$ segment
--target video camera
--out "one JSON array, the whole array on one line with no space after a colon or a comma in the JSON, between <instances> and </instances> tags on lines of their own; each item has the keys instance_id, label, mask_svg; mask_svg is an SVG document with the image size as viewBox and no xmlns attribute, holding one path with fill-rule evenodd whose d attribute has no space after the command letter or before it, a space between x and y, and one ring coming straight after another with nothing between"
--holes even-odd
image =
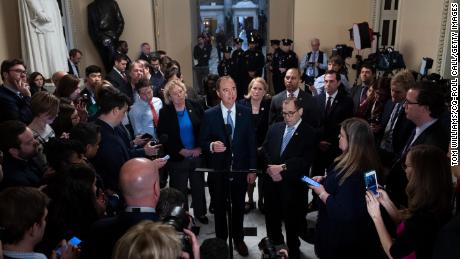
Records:
<instances>
[{"instance_id":1,"label":"video camera","mask_svg":"<svg viewBox=\"0 0 460 259\"><path fill-rule=\"evenodd\" d=\"M270 239L269 237L265 237L260 241L258 245L260 252L261 250L262 257L260 258L267 259L287 258L288 258L286 254L285 253L281 251L277 251L274 245Z\"/></svg>"},{"instance_id":2,"label":"video camera","mask_svg":"<svg viewBox=\"0 0 460 259\"><path fill-rule=\"evenodd\" d=\"M186 235L183 231L184 228L188 228L190 224L190 217L181 206L175 206L171 211L168 216L163 219L163 223L171 226L175 229L179 236L182 244L182 251L187 252L192 259L193 257L193 253L191 241L188 235Z\"/></svg>"},{"instance_id":3,"label":"video camera","mask_svg":"<svg viewBox=\"0 0 460 259\"><path fill-rule=\"evenodd\" d=\"M353 48L344 44L337 44L332 50L332 56L339 55L345 62L346 58L351 58L352 56Z\"/></svg>"}]
</instances>

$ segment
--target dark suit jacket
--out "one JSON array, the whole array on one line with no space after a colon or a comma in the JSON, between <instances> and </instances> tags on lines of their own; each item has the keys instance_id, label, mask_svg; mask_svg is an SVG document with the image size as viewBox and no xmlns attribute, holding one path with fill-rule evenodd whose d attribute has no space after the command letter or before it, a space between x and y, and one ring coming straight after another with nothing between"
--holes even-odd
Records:
<instances>
[{"instance_id":1,"label":"dark suit jacket","mask_svg":"<svg viewBox=\"0 0 460 259\"><path fill-rule=\"evenodd\" d=\"M393 150L394 154L400 154L410 136L412 131L415 127L414 123L407 119L405 113L404 108L401 108L401 112L400 112L393 130L392 140ZM391 99L385 104L384 111L382 117L382 126L384 131L390 119L395 104Z\"/></svg>"},{"instance_id":2,"label":"dark suit jacket","mask_svg":"<svg viewBox=\"0 0 460 259\"><path fill-rule=\"evenodd\" d=\"M42 182L42 177L44 172L31 158L29 161L19 160L12 157L8 154L4 154L3 169L3 179L0 183L0 191L8 187L20 186L39 187Z\"/></svg>"},{"instance_id":3,"label":"dark suit jacket","mask_svg":"<svg viewBox=\"0 0 460 259\"><path fill-rule=\"evenodd\" d=\"M405 152L399 154L395 160L388 176L387 185L389 195L392 201L397 205L407 205L407 196L405 192L405 188L407 184L407 178L404 171L401 166L404 162L403 157L404 159L407 149L400 152ZM448 149L449 139L449 132L443 127L442 122L438 120L429 127L422 132L414 141L410 147L423 144L426 145L431 145L436 146L440 148L446 153ZM408 138L405 142L403 149L406 146L409 139Z\"/></svg>"},{"instance_id":4,"label":"dark suit jacket","mask_svg":"<svg viewBox=\"0 0 460 259\"><path fill-rule=\"evenodd\" d=\"M283 137L286 125L284 122L275 123L268 130L263 146L263 150L265 154L267 164L286 164L287 170L282 172L283 181L287 181L293 183L300 184L300 178L305 175L308 175L310 166L313 160L314 151L317 141L315 133L315 129L302 120L286 147L283 153L280 155L281 146L283 141Z\"/></svg>"},{"instance_id":5,"label":"dark suit jacket","mask_svg":"<svg viewBox=\"0 0 460 259\"><path fill-rule=\"evenodd\" d=\"M356 114L357 111L360 103L361 96L363 89L363 85L355 85L357 86L353 86L351 90L351 94L350 95L353 101L354 106L353 107L353 114Z\"/></svg>"},{"instance_id":6,"label":"dark suit jacket","mask_svg":"<svg viewBox=\"0 0 460 259\"><path fill-rule=\"evenodd\" d=\"M159 221L158 217L155 213L129 212L123 212L119 215L114 217L103 219L98 221L92 226L88 240L83 240L82 245L83 243L81 258L84 259L91 259L95 258L102 259L110 259L117 240L131 227L144 220Z\"/></svg>"},{"instance_id":7,"label":"dark suit jacket","mask_svg":"<svg viewBox=\"0 0 460 259\"><path fill-rule=\"evenodd\" d=\"M181 140L180 133L180 128L178 119L176 111L173 104L165 105L160 111L159 115L158 132L158 137L164 134L168 135L168 139L165 144L164 142L165 152L171 156L171 161L180 161L185 158L179 154L179 151L184 148ZM203 116L203 110L201 106L189 100L186 100L186 111L190 118L192 124L195 141L196 146L199 146L199 141L201 120Z\"/></svg>"},{"instance_id":8,"label":"dark suit jacket","mask_svg":"<svg viewBox=\"0 0 460 259\"><path fill-rule=\"evenodd\" d=\"M259 110L259 114L257 115L253 114L252 116L253 120L253 124L256 136L256 141L257 147L263 146L262 145L264 140L268 129L268 118L270 106L271 101L268 99L263 99L260 105ZM245 106L248 107L251 111L252 109L251 103L250 99L245 98L240 100L237 102Z\"/></svg>"},{"instance_id":9,"label":"dark suit jacket","mask_svg":"<svg viewBox=\"0 0 460 259\"><path fill-rule=\"evenodd\" d=\"M131 102L134 102L133 97L133 90L129 82L130 81L125 81L121 75L116 71L113 69L106 75L106 79L112 83L112 85L123 93L127 95L131 100Z\"/></svg>"},{"instance_id":10,"label":"dark suit jacket","mask_svg":"<svg viewBox=\"0 0 460 259\"><path fill-rule=\"evenodd\" d=\"M216 169L224 169L229 167L229 152L230 144L229 144L227 132L223 118L220 104L219 104L207 110L206 110L202 121L200 133L200 144L204 153L208 155L209 167ZM236 103L235 127L231 146L231 150L233 154L232 168L241 170L256 169L256 149L255 136L252 124L251 111L245 106ZM227 148L227 151L220 153L210 153L210 143L215 141L220 141L224 143Z\"/></svg>"},{"instance_id":11,"label":"dark suit jacket","mask_svg":"<svg viewBox=\"0 0 460 259\"><path fill-rule=\"evenodd\" d=\"M31 110L30 103L31 97L26 96L20 97L15 93L8 89L3 85L0 88L0 122L11 120L17 120L21 121L26 124L29 124L33 118Z\"/></svg>"},{"instance_id":12,"label":"dark suit jacket","mask_svg":"<svg viewBox=\"0 0 460 259\"><path fill-rule=\"evenodd\" d=\"M146 155L143 149L137 149L131 146L131 143L126 131L120 125L114 128L109 125L100 119L96 119L94 123L100 127L101 136L101 140L97 154L91 161L94 166L104 181L105 187L118 192L118 181L119 171L124 162L134 157L141 157Z\"/></svg>"},{"instance_id":13,"label":"dark suit jacket","mask_svg":"<svg viewBox=\"0 0 460 259\"><path fill-rule=\"evenodd\" d=\"M440 148L447 153L448 149L449 141L449 137L450 135L448 130L444 128L440 120L438 120L422 132L412 144L411 146L419 145L423 144L436 146Z\"/></svg>"},{"instance_id":14,"label":"dark suit jacket","mask_svg":"<svg viewBox=\"0 0 460 259\"><path fill-rule=\"evenodd\" d=\"M327 199L327 204L318 199L318 218L316 228L315 252L321 258L374 258L379 254L380 244L374 225L367 211L365 196L365 186L363 172L355 172L350 176L341 184L338 184L342 176L335 170L330 170L326 178L322 183L325 189L330 195Z\"/></svg>"},{"instance_id":15,"label":"dark suit jacket","mask_svg":"<svg viewBox=\"0 0 460 259\"><path fill-rule=\"evenodd\" d=\"M147 55L142 52L141 53L139 57L139 59L144 60L148 62L150 62L151 57L150 53L149 55Z\"/></svg>"},{"instance_id":16,"label":"dark suit jacket","mask_svg":"<svg viewBox=\"0 0 460 259\"><path fill-rule=\"evenodd\" d=\"M327 141L333 145L333 146L338 148L338 136L340 132L340 123L346 119L353 116L353 102L351 98L347 96L346 92L338 91L337 95L332 104L329 114L326 114L325 108L326 104L326 92L314 97L320 110L321 117L320 136L320 140Z\"/></svg>"},{"instance_id":17,"label":"dark suit jacket","mask_svg":"<svg viewBox=\"0 0 460 259\"><path fill-rule=\"evenodd\" d=\"M320 123L319 108L311 95L308 94L304 91L300 89L299 91L298 98L303 104L303 113L302 117L311 127L317 128ZM269 123L270 125L276 122L280 122L284 120L282 116L282 105L283 101L287 98L287 92L286 90L279 93L272 98L269 115Z\"/></svg>"},{"instance_id":18,"label":"dark suit jacket","mask_svg":"<svg viewBox=\"0 0 460 259\"><path fill-rule=\"evenodd\" d=\"M77 72L77 74L74 74L74 70L73 72L71 61L69 59L67 60L68 66L68 73L73 75L77 77L80 77L80 72L78 66L79 65L75 65Z\"/></svg>"}]
</instances>

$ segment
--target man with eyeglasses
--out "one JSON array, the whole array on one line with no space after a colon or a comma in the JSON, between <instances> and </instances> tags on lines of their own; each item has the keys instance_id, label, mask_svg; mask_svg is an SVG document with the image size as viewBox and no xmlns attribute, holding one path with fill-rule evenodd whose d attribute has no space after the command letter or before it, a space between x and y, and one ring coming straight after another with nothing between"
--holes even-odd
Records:
<instances>
[{"instance_id":1,"label":"man with eyeglasses","mask_svg":"<svg viewBox=\"0 0 460 259\"><path fill-rule=\"evenodd\" d=\"M449 140L449 129L445 128L439 119L446 108L443 94L439 86L432 82L428 81L419 81L408 90L403 106L406 114L407 119L411 121L415 124L415 128L410 135L396 161L393 165L389 174L387 184L387 191L392 201L398 205L407 205L407 196L405 192L405 188L407 184L407 179L401 165L410 147L423 144L436 146L447 152Z\"/></svg>"},{"instance_id":2,"label":"man with eyeglasses","mask_svg":"<svg viewBox=\"0 0 460 259\"><path fill-rule=\"evenodd\" d=\"M3 84L0 88L0 122L8 120L18 120L28 124L32 121L33 118L30 105L31 95L27 81L26 70L25 64L20 59L13 59L9 60L4 60L1 65L1 76Z\"/></svg>"},{"instance_id":3,"label":"man with eyeglasses","mask_svg":"<svg viewBox=\"0 0 460 259\"><path fill-rule=\"evenodd\" d=\"M273 124L268 131L263 146L263 148L268 166L266 173L263 175L265 182L265 212L266 226L268 237L272 240L275 245L282 245L285 243L281 228L282 220L285 224L286 234L286 242L289 249L289 258L300 258L300 242L299 238L306 227L305 217L307 212L308 194L308 187L300 180L303 176L308 174L317 141L315 131L302 117L304 109L300 100L294 97L289 97L283 101L281 113L285 121Z\"/></svg>"},{"instance_id":4,"label":"man with eyeglasses","mask_svg":"<svg viewBox=\"0 0 460 259\"><path fill-rule=\"evenodd\" d=\"M314 100L312 96L306 93L301 89L299 88L300 78L300 73L298 68L289 68L286 72L284 79L284 83L286 90L279 93L273 97L271 102L269 114L269 124L271 124L282 121L284 120L281 113L282 111L282 105L283 101L289 97L293 97L297 98L302 105L303 110L303 114L302 118L311 126L315 128L319 126L319 109Z\"/></svg>"}]
</instances>

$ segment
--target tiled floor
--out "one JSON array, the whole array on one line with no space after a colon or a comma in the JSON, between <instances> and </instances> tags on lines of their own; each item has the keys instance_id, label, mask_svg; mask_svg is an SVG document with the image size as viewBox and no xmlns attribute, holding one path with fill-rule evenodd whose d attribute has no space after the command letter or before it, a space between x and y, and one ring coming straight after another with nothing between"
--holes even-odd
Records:
<instances>
[{"instance_id":1,"label":"tiled floor","mask_svg":"<svg viewBox=\"0 0 460 259\"><path fill-rule=\"evenodd\" d=\"M245 215L244 222L244 227L257 227L257 236L251 236L245 237L245 242L248 247L249 251L249 257L244 257L240 256L236 251L233 251L234 258L244 258L257 259L262 257L258 248L258 244L262 238L266 237L266 233L265 220L264 215L260 213L259 209L253 209L250 213ZM205 225L198 222L197 223L200 228L200 234L198 238L202 242L206 239L215 237L214 224L214 214L208 214L209 224ZM316 258L313 245L307 243L301 240L301 248L300 248L304 258ZM308 213L307 219L310 227L313 227L316 221L317 213ZM209 197L208 188L206 188L206 198L209 207ZM254 192L254 200L257 201L258 200L257 189ZM193 209L191 209L191 213L193 213ZM191 199L190 195L188 199Z\"/></svg>"}]
</instances>

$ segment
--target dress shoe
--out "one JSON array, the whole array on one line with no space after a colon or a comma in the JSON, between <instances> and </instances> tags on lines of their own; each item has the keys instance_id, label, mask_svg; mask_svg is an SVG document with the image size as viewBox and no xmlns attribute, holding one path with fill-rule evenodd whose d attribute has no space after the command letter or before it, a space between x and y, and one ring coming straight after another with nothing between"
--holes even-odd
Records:
<instances>
[{"instance_id":1,"label":"dress shoe","mask_svg":"<svg viewBox=\"0 0 460 259\"><path fill-rule=\"evenodd\" d=\"M200 223L204 224L208 224L209 222L208 218L206 217L208 216L203 215L205 216L196 217L196 218Z\"/></svg>"},{"instance_id":2,"label":"dress shoe","mask_svg":"<svg viewBox=\"0 0 460 259\"><path fill-rule=\"evenodd\" d=\"M244 241L242 240L240 241L235 241L235 245L234 248L240 255L245 257L248 256L248 249Z\"/></svg>"},{"instance_id":3,"label":"dress shoe","mask_svg":"<svg viewBox=\"0 0 460 259\"><path fill-rule=\"evenodd\" d=\"M255 202L246 202L245 205L245 209L244 213L246 214L250 212L251 210L255 208Z\"/></svg>"}]
</instances>

